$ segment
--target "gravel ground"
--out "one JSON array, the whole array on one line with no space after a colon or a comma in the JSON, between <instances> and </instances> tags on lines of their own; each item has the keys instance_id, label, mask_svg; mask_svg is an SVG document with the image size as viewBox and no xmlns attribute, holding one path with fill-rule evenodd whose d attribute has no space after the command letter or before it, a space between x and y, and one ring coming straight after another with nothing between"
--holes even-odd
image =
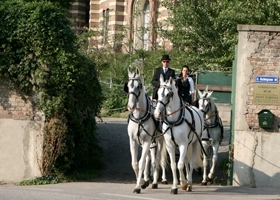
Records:
<instances>
[{"instance_id":1,"label":"gravel ground","mask_svg":"<svg viewBox=\"0 0 280 200\"><path fill-rule=\"evenodd\" d=\"M131 157L129 147L129 140L127 132L127 119L123 118L103 118L102 121L98 118L98 130L97 132L100 143L104 150L104 154L103 161L107 166L101 171L101 176L92 181L97 182L104 182L131 183L135 183L136 179L133 170L131 166ZM217 185L221 185L225 184L227 179L226 170L223 166L224 161L228 156L228 148L230 133L228 123L224 127L224 138L220 146L219 151L219 155L218 162L215 175L216 177L213 184ZM193 184L199 184L202 180L202 175L200 175L198 171L194 171L193 176ZM172 178L171 169L168 169L167 176L169 183L172 183Z\"/></svg>"}]
</instances>

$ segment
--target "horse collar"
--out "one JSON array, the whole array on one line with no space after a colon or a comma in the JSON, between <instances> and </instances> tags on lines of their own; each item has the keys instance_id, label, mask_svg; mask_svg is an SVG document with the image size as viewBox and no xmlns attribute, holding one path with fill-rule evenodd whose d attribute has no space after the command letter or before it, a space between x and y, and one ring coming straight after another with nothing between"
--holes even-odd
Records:
<instances>
[{"instance_id":1,"label":"horse collar","mask_svg":"<svg viewBox=\"0 0 280 200\"><path fill-rule=\"evenodd\" d=\"M147 111L146 111L144 116L143 117L138 119L134 117L133 113L130 113L129 115L129 119L136 123L137 123L141 122L139 123L146 121L148 119L149 119L151 111L151 107L148 101L148 99L147 95L145 95L147 103Z\"/></svg>"},{"instance_id":2,"label":"horse collar","mask_svg":"<svg viewBox=\"0 0 280 200\"><path fill-rule=\"evenodd\" d=\"M181 109L179 117L177 121L175 122L170 122L167 118L166 116L164 119L164 123L165 123L170 126L174 126L179 125L183 122L185 114L185 109L183 109L185 108ZM181 99L180 104L181 108L183 106L183 102Z\"/></svg>"}]
</instances>

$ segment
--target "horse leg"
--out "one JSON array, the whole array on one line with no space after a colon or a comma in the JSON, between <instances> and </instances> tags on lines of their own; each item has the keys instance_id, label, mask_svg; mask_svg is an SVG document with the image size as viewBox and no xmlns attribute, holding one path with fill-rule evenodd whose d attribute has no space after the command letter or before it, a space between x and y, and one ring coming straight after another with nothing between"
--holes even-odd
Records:
<instances>
[{"instance_id":1,"label":"horse leg","mask_svg":"<svg viewBox=\"0 0 280 200\"><path fill-rule=\"evenodd\" d=\"M211 182L213 181L215 169L218 158L218 151L219 145L219 141L215 141L215 144L213 144L212 149L213 149L212 164L210 171L208 175L209 181Z\"/></svg>"},{"instance_id":2,"label":"horse leg","mask_svg":"<svg viewBox=\"0 0 280 200\"><path fill-rule=\"evenodd\" d=\"M173 178L173 184L171 188L171 192L169 193L173 194L177 194L178 192L177 184L178 186L177 172L175 156L175 146L174 146L171 144L166 143L166 147L170 158L170 162ZM168 139L172 142L170 137L168 138L166 139Z\"/></svg>"},{"instance_id":3,"label":"horse leg","mask_svg":"<svg viewBox=\"0 0 280 200\"><path fill-rule=\"evenodd\" d=\"M150 157L152 157L151 152L148 152L146 156L145 164L144 173L144 182L141 186L142 189L145 189L147 186L148 188L150 177L150 170L153 174L152 169L151 171L150 169L150 162L152 158Z\"/></svg>"},{"instance_id":4,"label":"horse leg","mask_svg":"<svg viewBox=\"0 0 280 200\"><path fill-rule=\"evenodd\" d=\"M184 168L186 164L186 160L187 146L182 145L179 147L180 155L178 162L178 166L179 176L181 178L179 178L181 186L183 190L186 190L188 186L187 181L184 174Z\"/></svg>"},{"instance_id":5,"label":"horse leg","mask_svg":"<svg viewBox=\"0 0 280 200\"><path fill-rule=\"evenodd\" d=\"M199 158L200 158L200 152L197 150L201 149L200 150L202 149L198 147L200 147L199 144L198 140L195 141L195 142L191 144L190 149L189 147L188 151L192 151L187 155L191 155L191 158L189 164L189 173L187 179L188 186L186 190L187 191L192 191L192 177L194 166L194 164L200 163L196 160Z\"/></svg>"},{"instance_id":6,"label":"horse leg","mask_svg":"<svg viewBox=\"0 0 280 200\"><path fill-rule=\"evenodd\" d=\"M207 167L208 163L207 158L207 154L206 156L203 152L203 179L201 184L203 185L207 185ZM202 141L203 149L204 147L205 152L207 152L208 146L207 141Z\"/></svg>"},{"instance_id":7,"label":"horse leg","mask_svg":"<svg viewBox=\"0 0 280 200\"><path fill-rule=\"evenodd\" d=\"M153 179L152 188L154 189L158 188L158 176L159 178L158 172L159 174L158 170L159 166L158 162L159 164L158 147L152 147L154 148L150 149L151 157L151 162L153 174Z\"/></svg>"},{"instance_id":8,"label":"horse leg","mask_svg":"<svg viewBox=\"0 0 280 200\"><path fill-rule=\"evenodd\" d=\"M161 167L162 175L162 184L168 185L166 184L168 184L166 176L167 161L167 153L164 139L162 136L158 142L159 153L159 157L160 155L159 162Z\"/></svg>"},{"instance_id":9,"label":"horse leg","mask_svg":"<svg viewBox=\"0 0 280 200\"><path fill-rule=\"evenodd\" d=\"M137 160L138 154L138 146L135 141L134 142L131 138L130 140L130 147L131 157L132 161L131 159L131 164L135 174L136 178L136 180L137 180L139 172L138 164ZM137 187L137 184L135 188L133 192L140 193L140 187Z\"/></svg>"},{"instance_id":10,"label":"horse leg","mask_svg":"<svg viewBox=\"0 0 280 200\"><path fill-rule=\"evenodd\" d=\"M139 171L138 172L137 182L136 187L134 191L134 193L140 193L141 191L140 187L142 180L142 175L145 168L145 165L146 157L148 153L150 146L150 142L145 142L142 146L142 150L141 157L138 164ZM143 186L142 188L144 189Z\"/></svg>"}]
</instances>

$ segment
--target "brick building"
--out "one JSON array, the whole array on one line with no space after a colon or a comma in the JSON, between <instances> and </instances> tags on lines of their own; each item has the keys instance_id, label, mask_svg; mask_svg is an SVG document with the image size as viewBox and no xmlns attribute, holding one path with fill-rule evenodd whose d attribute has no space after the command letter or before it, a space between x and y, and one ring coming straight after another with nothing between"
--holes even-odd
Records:
<instances>
[{"instance_id":1,"label":"brick building","mask_svg":"<svg viewBox=\"0 0 280 200\"><path fill-rule=\"evenodd\" d=\"M70 8L70 16L74 22L74 29L78 30L85 26L95 31L95 37L90 40L90 45L101 47L110 45L116 49L122 49L123 51L130 52L136 49L143 49L147 50L157 46L161 46L167 48L171 47L170 43L161 37L158 29L156 28L159 26L164 29L170 28L165 23L165 21L170 14L166 8L160 5L160 2L155 0L117 0L119 1L111 0L102 0L98 1L88 0L76 0Z\"/></svg>"}]
</instances>

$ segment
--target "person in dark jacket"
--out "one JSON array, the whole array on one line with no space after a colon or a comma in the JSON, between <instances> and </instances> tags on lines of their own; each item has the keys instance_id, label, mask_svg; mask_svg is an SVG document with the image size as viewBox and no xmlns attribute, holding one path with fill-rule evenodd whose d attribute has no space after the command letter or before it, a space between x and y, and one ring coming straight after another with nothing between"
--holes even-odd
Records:
<instances>
[{"instance_id":1,"label":"person in dark jacket","mask_svg":"<svg viewBox=\"0 0 280 200\"><path fill-rule=\"evenodd\" d=\"M152 98L153 100L157 100L158 98L157 92L160 86L160 75L162 74L164 78L164 81L168 80L171 76L174 79L176 79L175 74L175 70L171 69L169 66L171 60L169 57L169 55L163 55L161 59L162 65L161 67L156 68L153 74L152 82L151 82L153 86L153 93Z\"/></svg>"},{"instance_id":2,"label":"person in dark jacket","mask_svg":"<svg viewBox=\"0 0 280 200\"><path fill-rule=\"evenodd\" d=\"M179 96L181 97L183 101L188 103L189 105L193 105L192 104L194 100L194 83L193 79L189 76L189 72L190 70L188 66L187 65L183 65L185 66L182 66L181 72L179 76L179 79L176 80L176 85Z\"/></svg>"}]
</instances>

